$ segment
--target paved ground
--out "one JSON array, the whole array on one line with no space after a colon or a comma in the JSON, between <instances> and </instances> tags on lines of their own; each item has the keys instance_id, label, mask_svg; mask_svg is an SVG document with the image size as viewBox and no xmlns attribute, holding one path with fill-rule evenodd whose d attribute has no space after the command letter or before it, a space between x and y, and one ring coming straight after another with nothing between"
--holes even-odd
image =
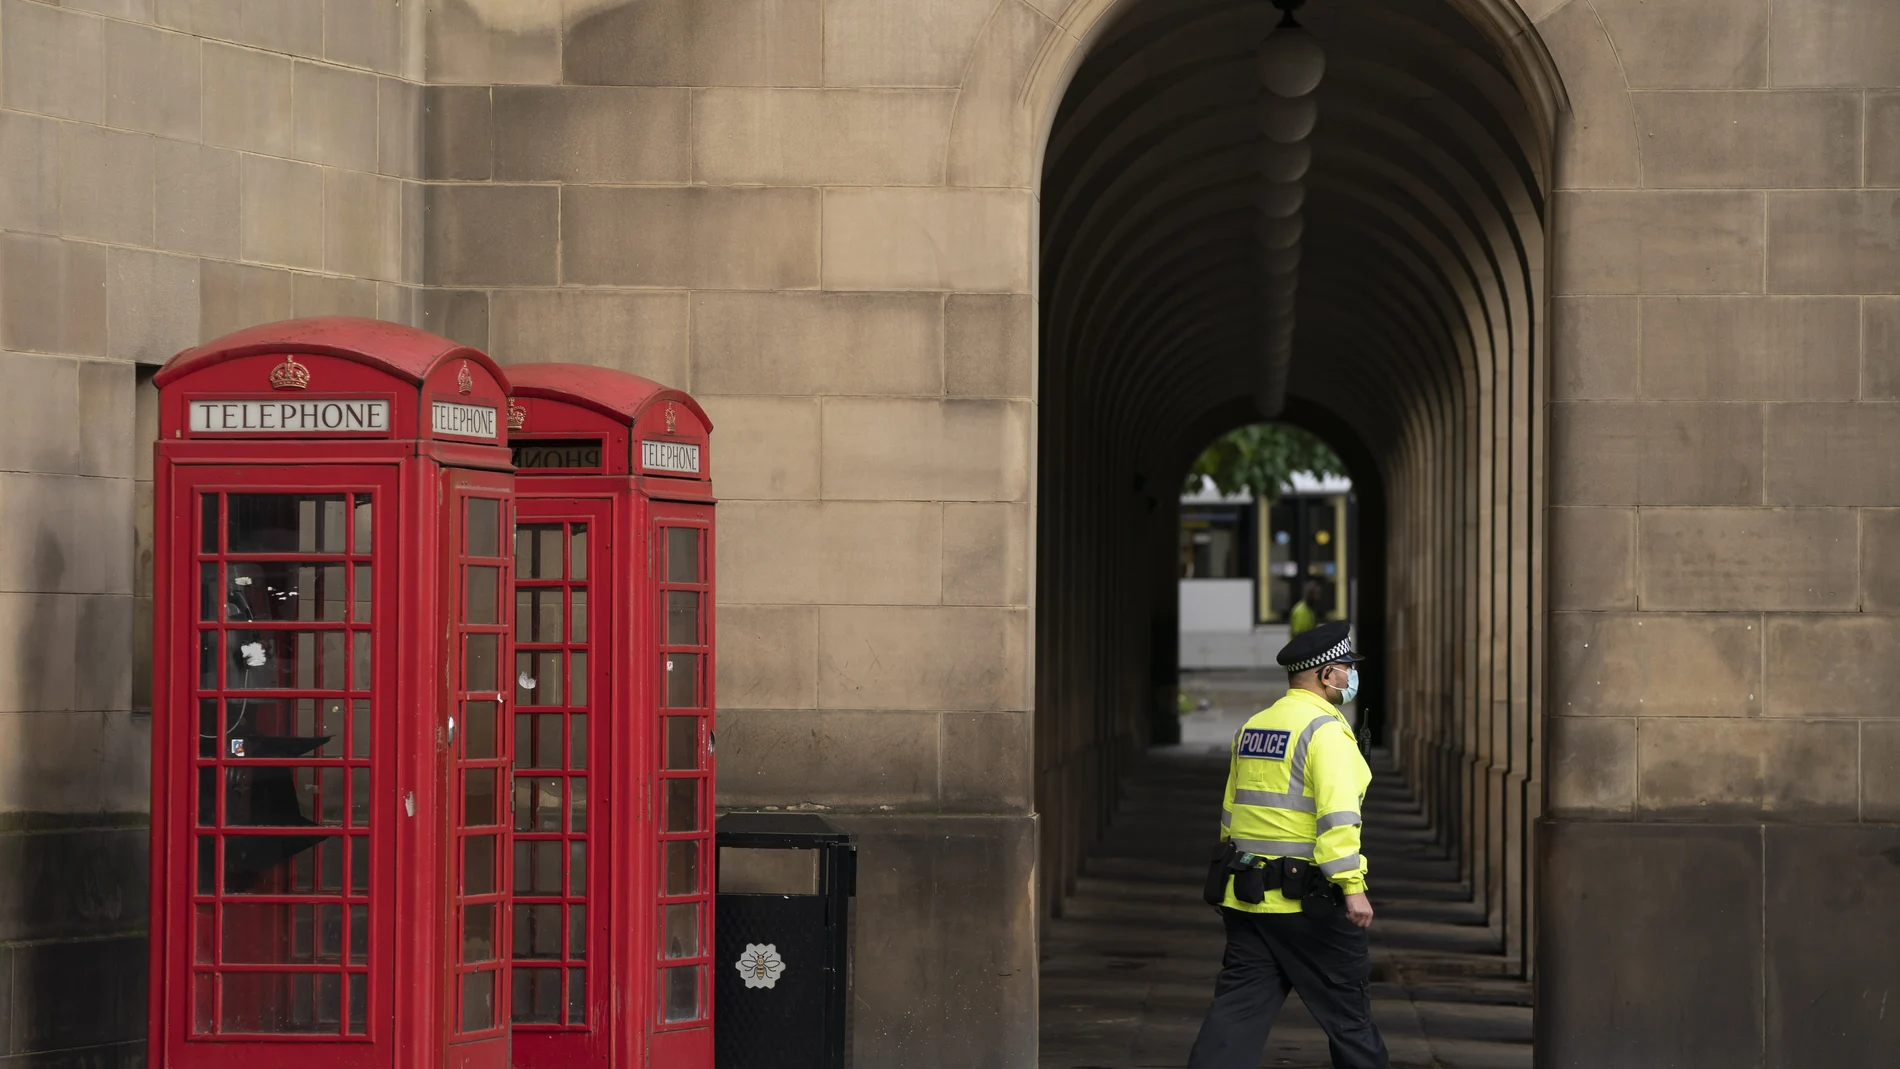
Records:
<instances>
[{"instance_id":1,"label":"paved ground","mask_svg":"<svg viewBox=\"0 0 1900 1069\"><path fill-rule=\"evenodd\" d=\"M1199 898L1206 848L1217 827L1226 743L1241 720L1276 697L1284 684L1253 674L1211 673L1184 680L1185 688L1208 699L1211 707L1184 719L1184 744L1155 750L1145 770L1130 784L1114 828L1092 855L1064 917L1049 924L1043 942L1040 1064L1045 1069L1128 1069L1183 1066L1218 971L1223 937L1218 919ZM1484 928L1442 854L1430 846L1415 806L1390 768L1375 759L1377 777L1367 804L1367 851L1372 861L1373 939L1375 1013L1398 1069L1528 1069L1531 1063L1530 985L1508 976L1493 934ZM1324 1035L1294 997L1275 1028L1263 1066L1328 1067Z\"/></svg>"}]
</instances>

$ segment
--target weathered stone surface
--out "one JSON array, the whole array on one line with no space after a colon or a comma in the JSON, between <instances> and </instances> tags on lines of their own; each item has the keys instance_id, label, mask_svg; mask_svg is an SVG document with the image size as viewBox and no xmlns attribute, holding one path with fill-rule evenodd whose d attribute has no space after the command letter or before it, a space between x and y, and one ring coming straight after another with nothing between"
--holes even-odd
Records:
<instances>
[{"instance_id":1,"label":"weathered stone surface","mask_svg":"<svg viewBox=\"0 0 1900 1069\"><path fill-rule=\"evenodd\" d=\"M696 86L719 85L818 86L823 79L822 0L645 0L568 18L562 52L566 82L582 84Z\"/></svg>"},{"instance_id":2,"label":"weathered stone surface","mask_svg":"<svg viewBox=\"0 0 1900 1069\"><path fill-rule=\"evenodd\" d=\"M1900 915L1890 907L1900 889L1900 828L1850 827L1765 828L1764 900L1766 1064L1774 1066L1877 1064L1900 1047L1900 1024L1886 1004L1892 990L1827 997L1844 976L1881 976L1892 964L1886 949L1900 943ZM1831 877L1817 885L1810 874L1825 870Z\"/></svg>"},{"instance_id":3,"label":"weathered stone surface","mask_svg":"<svg viewBox=\"0 0 1900 1069\"><path fill-rule=\"evenodd\" d=\"M1900 55L1887 45L1900 37L1900 9L1879 0L1821 0L1811 3L1773 5L1770 84L1781 86L1892 86L1900 83Z\"/></svg>"},{"instance_id":4,"label":"weathered stone surface","mask_svg":"<svg viewBox=\"0 0 1900 1069\"><path fill-rule=\"evenodd\" d=\"M1644 185L1653 188L1770 188L1845 187L1858 185L1861 171L1861 101L1858 92L1694 92L1642 92L1634 94L1639 132L1642 136Z\"/></svg>"},{"instance_id":5,"label":"weathered stone surface","mask_svg":"<svg viewBox=\"0 0 1900 1069\"><path fill-rule=\"evenodd\" d=\"M944 391L951 396L1029 396L1032 378L1031 341L1034 330L1035 302L1028 296L1015 294L949 294L944 302Z\"/></svg>"},{"instance_id":6,"label":"weathered stone surface","mask_svg":"<svg viewBox=\"0 0 1900 1069\"><path fill-rule=\"evenodd\" d=\"M561 81L561 31L562 5L547 3L487 3L476 0L439 0L431 6L425 24L426 81L438 83L549 84Z\"/></svg>"},{"instance_id":7,"label":"weathered stone surface","mask_svg":"<svg viewBox=\"0 0 1900 1069\"><path fill-rule=\"evenodd\" d=\"M15 112L0 111L0 228L43 233L57 232L59 225L59 122Z\"/></svg>"},{"instance_id":8,"label":"weathered stone surface","mask_svg":"<svg viewBox=\"0 0 1900 1069\"><path fill-rule=\"evenodd\" d=\"M807 710L816 707L818 610L814 607L726 604L718 605L717 618L719 653L717 660L717 695L722 715L729 709Z\"/></svg>"},{"instance_id":9,"label":"weathered stone surface","mask_svg":"<svg viewBox=\"0 0 1900 1069\"><path fill-rule=\"evenodd\" d=\"M1870 186L1900 186L1900 91L1870 92L1865 95L1865 159L1866 184Z\"/></svg>"},{"instance_id":10,"label":"weathered stone surface","mask_svg":"<svg viewBox=\"0 0 1900 1069\"><path fill-rule=\"evenodd\" d=\"M249 326L293 317L291 277L289 272L269 268L204 259L201 263L199 299L200 307L200 341L207 341Z\"/></svg>"},{"instance_id":11,"label":"weathered stone surface","mask_svg":"<svg viewBox=\"0 0 1900 1069\"><path fill-rule=\"evenodd\" d=\"M157 364L197 342L199 335L199 260L117 247L108 250L106 285L106 354L117 359Z\"/></svg>"},{"instance_id":12,"label":"weathered stone surface","mask_svg":"<svg viewBox=\"0 0 1900 1069\"><path fill-rule=\"evenodd\" d=\"M693 379L695 388L713 393L782 394L939 394L943 386L943 299L933 294L871 294L706 292L693 296Z\"/></svg>"},{"instance_id":13,"label":"weathered stone surface","mask_svg":"<svg viewBox=\"0 0 1900 1069\"><path fill-rule=\"evenodd\" d=\"M154 209L155 243L160 249L233 259L240 254L239 218L241 159L239 152L159 138L155 143Z\"/></svg>"},{"instance_id":14,"label":"weathered stone surface","mask_svg":"<svg viewBox=\"0 0 1900 1069\"><path fill-rule=\"evenodd\" d=\"M1027 615L1023 609L966 607L821 605L818 691L820 707L869 709L1016 710L1026 708Z\"/></svg>"},{"instance_id":15,"label":"weathered stone surface","mask_svg":"<svg viewBox=\"0 0 1900 1069\"><path fill-rule=\"evenodd\" d=\"M1765 487L1767 503L1794 505L1900 505L1900 453L1892 447L1900 430L1900 404L1885 402L1849 403L1776 403L1765 407Z\"/></svg>"},{"instance_id":16,"label":"weathered stone surface","mask_svg":"<svg viewBox=\"0 0 1900 1069\"><path fill-rule=\"evenodd\" d=\"M1871 400L1900 400L1900 298L1870 297L1862 300L1863 359L1861 373L1861 396Z\"/></svg>"},{"instance_id":17,"label":"weathered stone surface","mask_svg":"<svg viewBox=\"0 0 1900 1069\"><path fill-rule=\"evenodd\" d=\"M394 280L402 276L400 181L371 173L330 168L324 173L324 264L328 271L370 279Z\"/></svg>"},{"instance_id":18,"label":"weathered stone surface","mask_svg":"<svg viewBox=\"0 0 1900 1069\"><path fill-rule=\"evenodd\" d=\"M1026 100L1036 92L1029 84L1044 56L1043 45L1057 32L1048 15L1023 0L1003 0L976 41L970 62L961 76L947 162L949 185L971 187L1032 187L1035 183L1034 168L1036 131L1032 111Z\"/></svg>"},{"instance_id":19,"label":"weathered stone surface","mask_svg":"<svg viewBox=\"0 0 1900 1069\"><path fill-rule=\"evenodd\" d=\"M944 151L958 94L943 90L849 90L736 88L699 90L692 104L692 173L696 180L714 184L760 183L770 185L927 185L942 181ZM683 133L671 140L682 144Z\"/></svg>"},{"instance_id":20,"label":"weathered stone surface","mask_svg":"<svg viewBox=\"0 0 1900 1069\"><path fill-rule=\"evenodd\" d=\"M1855 819L1858 813L1858 724L1751 719L1726 721L1715 731L1706 720L1651 717L1638 723L1639 808L1645 816L1675 821L1790 821L1808 823Z\"/></svg>"},{"instance_id":21,"label":"weathered stone surface","mask_svg":"<svg viewBox=\"0 0 1900 1069\"><path fill-rule=\"evenodd\" d=\"M317 166L247 154L242 161L241 247L244 260L317 270L323 267L324 245L323 220L323 171Z\"/></svg>"},{"instance_id":22,"label":"weathered stone surface","mask_svg":"<svg viewBox=\"0 0 1900 1069\"><path fill-rule=\"evenodd\" d=\"M1026 403L1011 401L953 400L942 401L833 398L824 401L822 464L825 496L832 499L1015 501L1026 498L1029 469L1029 412Z\"/></svg>"},{"instance_id":23,"label":"weathered stone surface","mask_svg":"<svg viewBox=\"0 0 1900 1069\"><path fill-rule=\"evenodd\" d=\"M154 140L151 136L69 123L61 126L59 168L61 233L69 236L130 245L151 245L153 234Z\"/></svg>"},{"instance_id":24,"label":"weathered stone surface","mask_svg":"<svg viewBox=\"0 0 1900 1069\"><path fill-rule=\"evenodd\" d=\"M937 810L950 813L1023 811L1031 805L1033 795L1031 714L1019 712L973 713L945 712L940 717L940 780Z\"/></svg>"},{"instance_id":25,"label":"weathered stone surface","mask_svg":"<svg viewBox=\"0 0 1900 1069\"><path fill-rule=\"evenodd\" d=\"M431 285L470 286L545 285L557 282L557 240L561 217L557 188L525 185L503 186L445 185L429 187L425 192L427 230L424 237L425 281Z\"/></svg>"},{"instance_id":26,"label":"weathered stone surface","mask_svg":"<svg viewBox=\"0 0 1900 1069\"><path fill-rule=\"evenodd\" d=\"M798 711L734 710L720 716L717 788L720 805L751 808L767 805L914 810L931 808L938 792L939 740L935 712L818 710Z\"/></svg>"},{"instance_id":27,"label":"weathered stone surface","mask_svg":"<svg viewBox=\"0 0 1900 1069\"><path fill-rule=\"evenodd\" d=\"M819 401L809 397L743 397L697 394L714 423L718 440L716 478L721 501L749 499L817 499L820 495Z\"/></svg>"},{"instance_id":28,"label":"weathered stone surface","mask_svg":"<svg viewBox=\"0 0 1900 1069\"><path fill-rule=\"evenodd\" d=\"M1761 499L1762 417L1761 406L1718 403L1568 402L1551 406L1551 501L1556 504L1706 505L1759 503Z\"/></svg>"},{"instance_id":29,"label":"weathered stone surface","mask_svg":"<svg viewBox=\"0 0 1900 1069\"><path fill-rule=\"evenodd\" d=\"M1762 621L1756 614L1562 613L1551 614L1549 647L1553 711L1562 716L1753 716L1762 713Z\"/></svg>"},{"instance_id":30,"label":"weathered stone surface","mask_svg":"<svg viewBox=\"0 0 1900 1069\"><path fill-rule=\"evenodd\" d=\"M1891 655L1900 636L1900 616L1864 614L1772 616L1767 619L1765 713L1776 716L1823 717L1900 718L1900 659Z\"/></svg>"},{"instance_id":31,"label":"weathered stone surface","mask_svg":"<svg viewBox=\"0 0 1900 1069\"><path fill-rule=\"evenodd\" d=\"M1552 609L1635 608L1634 552L1635 516L1631 509L1566 507L1550 509L1550 596Z\"/></svg>"},{"instance_id":32,"label":"weathered stone surface","mask_svg":"<svg viewBox=\"0 0 1900 1069\"><path fill-rule=\"evenodd\" d=\"M1868 821L1900 822L1900 721L1881 721L1862 724L1861 774L1862 779L1861 819Z\"/></svg>"},{"instance_id":33,"label":"weathered stone surface","mask_svg":"<svg viewBox=\"0 0 1900 1069\"><path fill-rule=\"evenodd\" d=\"M1634 188L1642 183L1639 146L1635 136L1633 107L1616 49L1588 5L1572 3L1558 10L1539 25L1539 36L1564 74L1573 112L1571 120L1562 127L1558 189Z\"/></svg>"},{"instance_id":34,"label":"weathered stone surface","mask_svg":"<svg viewBox=\"0 0 1900 1069\"><path fill-rule=\"evenodd\" d=\"M422 306L423 326L430 331L474 347L486 350L488 346L489 322L488 293L481 291L463 291L430 289L424 291Z\"/></svg>"},{"instance_id":35,"label":"weathered stone surface","mask_svg":"<svg viewBox=\"0 0 1900 1069\"><path fill-rule=\"evenodd\" d=\"M323 56L334 62L390 74L397 73L402 63L403 40L402 33L402 0L322 0L325 30Z\"/></svg>"},{"instance_id":36,"label":"weathered stone surface","mask_svg":"<svg viewBox=\"0 0 1900 1069\"><path fill-rule=\"evenodd\" d=\"M202 126L205 142L283 157L292 153L296 131L292 61L283 56L208 42L202 45L201 59L203 75Z\"/></svg>"},{"instance_id":37,"label":"weathered stone surface","mask_svg":"<svg viewBox=\"0 0 1900 1069\"><path fill-rule=\"evenodd\" d=\"M106 247L29 234L0 233L0 347L12 351L104 355L106 350Z\"/></svg>"},{"instance_id":38,"label":"weathered stone surface","mask_svg":"<svg viewBox=\"0 0 1900 1069\"><path fill-rule=\"evenodd\" d=\"M425 125L423 121L423 87L407 81L393 78L379 78L378 83L378 171L391 176L414 179L422 176L422 154Z\"/></svg>"},{"instance_id":39,"label":"weathered stone surface","mask_svg":"<svg viewBox=\"0 0 1900 1069\"><path fill-rule=\"evenodd\" d=\"M1760 509L1712 508L1708 509L1644 509L1640 515L1639 598L1644 609L1811 611L1852 608L1857 600L1856 518L1851 509Z\"/></svg>"},{"instance_id":40,"label":"weathered stone surface","mask_svg":"<svg viewBox=\"0 0 1900 1069\"><path fill-rule=\"evenodd\" d=\"M947 604L1017 605L1028 604L1028 562L1031 549L1027 505L1010 503L946 503L943 508L943 601Z\"/></svg>"},{"instance_id":41,"label":"weathered stone surface","mask_svg":"<svg viewBox=\"0 0 1900 1069\"><path fill-rule=\"evenodd\" d=\"M555 361L587 364L625 371L678 387L687 381L688 297L679 292L528 289L494 291L490 300L488 337L490 354L507 363Z\"/></svg>"},{"instance_id":42,"label":"weathered stone surface","mask_svg":"<svg viewBox=\"0 0 1900 1069\"><path fill-rule=\"evenodd\" d=\"M1638 297L1562 297L1551 300L1551 400L1634 399L1641 390L1641 337L1644 326Z\"/></svg>"},{"instance_id":43,"label":"weathered stone surface","mask_svg":"<svg viewBox=\"0 0 1900 1069\"><path fill-rule=\"evenodd\" d=\"M692 97L686 90L579 86L496 86L493 91L495 178L501 181L553 181L620 184L685 182L693 175L688 133L706 120L693 117ZM702 174L700 180L723 184Z\"/></svg>"},{"instance_id":44,"label":"weathered stone surface","mask_svg":"<svg viewBox=\"0 0 1900 1069\"><path fill-rule=\"evenodd\" d=\"M1564 715L1550 718L1550 748L1547 763L1550 773L1550 805L1552 816L1573 819L1628 818L1633 811L1636 789L1635 718L1583 718Z\"/></svg>"},{"instance_id":45,"label":"weathered stone surface","mask_svg":"<svg viewBox=\"0 0 1900 1069\"><path fill-rule=\"evenodd\" d=\"M77 361L0 352L0 448L21 470L78 473L81 469L81 449L78 427L77 396ZM23 533L10 534L0 529L0 539L27 536Z\"/></svg>"},{"instance_id":46,"label":"weathered stone surface","mask_svg":"<svg viewBox=\"0 0 1900 1069\"><path fill-rule=\"evenodd\" d=\"M941 574L944 551L941 507L931 503L754 501L724 503L721 510L719 530L721 581L748 601L766 604L936 604L941 598Z\"/></svg>"},{"instance_id":47,"label":"weathered stone surface","mask_svg":"<svg viewBox=\"0 0 1900 1069\"><path fill-rule=\"evenodd\" d=\"M194 141L200 136L201 93L200 42L196 38L123 21L106 21L103 33L106 99L105 121L108 125Z\"/></svg>"},{"instance_id":48,"label":"weathered stone surface","mask_svg":"<svg viewBox=\"0 0 1900 1069\"><path fill-rule=\"evenodd\" d=\"M1900 510L1878 509L1863 509L1861 513L1861 609L1870 612L1900 611Z\"/></svg>"},{"instance_id":49,"label":"weathered stone surface","mask_svg":"<svg viewBox=\"0 0 1900 1069\"><path fill-rule=\"evenodd\" d=\"M1660 399L1752 400L1768 401L1852 399L1858 392L1860 336L1860 302L1852 298L1744 297L1660 297L1641 300L1642 396Z\"/></svg>"},{"instance_id":50,"label":"weathered stone surface","mask_svg":"<svg viewBox=\"0 0 1900 1069\"><path fill-rule=\"evenodd\" d=\"M427 178L442 180L486 180L492 176L495 150L491 86L446 85L424 87L422 91L423 124L422 174Z\"/></svg>"},{"instance_id":51,"label":"weathered stone surface","mask_svg":"<svg viewBox=\"0 0 1900 1069\"><path fill-rule=\"evenodd\" d=\"M378 79L368 73L318 63L298 62L293 65L293 88L295 123L293 155L305 161L365 171L376 171L378 160Z\"/></svg>"},{"instance_id":52,"label":"weathered stone surface","mask_svg":"<svg viewBox=\"0 0 1900 1069\"><path fill-rule=\"evenodd\" d=\"M1900 294L1900 189L1829 192L1794 191L1770 193L1768 205L1768 289L1777 293Z\"/></svg>"},{"instance_id":53,"label":"weathered stone surface","mask_svg":"<svg viewBox=\"0 0 1900 1069\"><path fill-rule=\"evenodd\" d=\"M1746 88L1766 85L1770 0L1673 0L1661 4L1638 0L1591 0L1590 4L1571 7L1593 8L1614 42L1617 59L1631 87L1640 88Z\"/></svg>"},{"instance_id":54,"label":"weathered stone surface","mask_svg":"<svg viewBox=\"0 0 1900 1069\"><path fill-rule=\"evenodd\" d=\"M297 273L291 276L294 315L299 318L327 315L339 315L373 318L378 314L380 303L377 285L371 281L341 277Z\"/></svg>"},{"instance_id":55,"label":"weathered stone surface","mask_svg":"<svg viewBox=\"0 0 1900 1069\"><path fill-rule=\"evenodd\" d=\"M1762 194L1753 192L1703 191L1581 191L1561 194L1557 199L1554 293L1563 294L1684 293L1740 293L1761 291L1763 246Z\"/></svg>"},{"instance_id":56,"label":"weathered stone surface","mask_svg":"<svg viewBox=\"0 0 1900 1069\"><path fill-rule=\"evenodd\" d=\"M960 81L978 36L996 5L990 0L928 0L922 3L892 4L874 0L825 0L824 19L825 84L835 86L956 86Z\"/></svg>"},{"instance_id":57,"label":"weathered stone surface","mask_svg":"<svg viewBox=\"0 0 1900 1069\"><path fill-rule=\"evenodd\" d=\"M1021 293L1029 290L1030 198L1026 191L918 189L827 189L824 206L824 286L831 289L907 289Z\"/></svg>"},{"instance_id":58,"label":"weathered stone surface","mask_svg":"<svg viewBox=\"0 0 1900 1069\"><path fill-rule=\"evenodd\" d=\"M818 190L779 188L651 188L570 186L563 189L560 212L562 280L577 284L749 289L807 289L818 285L820 198Z\"/></svg>"},{"instance_id":59,"label":"weathered stone surface","mask_svg":"<svg viewBox=\"0 0 1900 1069\"><path fill-rule=\"evenodd\" d=\"M7 0L0 4L0 20L7 28L0 40L0 97L10 109L97 123L105 118L104 20L25 0Z\"/></svg>"},{"instance_id":60,"label":"weathered stone surface","mask_svg":"<svg viewBox=\"0 0 1900 1069\"><path fill-rule=\"evenodd\" d=\"M73 660L78 605L71 594L0 592L0 649L10 654L16 663L34 666L29 670L0 675L0 712L34 712L71 710L74 683ZM37 543L46 556L66 553L52 532L38 526L15 525L0 537Z\"/></svg>"}]
</instances>

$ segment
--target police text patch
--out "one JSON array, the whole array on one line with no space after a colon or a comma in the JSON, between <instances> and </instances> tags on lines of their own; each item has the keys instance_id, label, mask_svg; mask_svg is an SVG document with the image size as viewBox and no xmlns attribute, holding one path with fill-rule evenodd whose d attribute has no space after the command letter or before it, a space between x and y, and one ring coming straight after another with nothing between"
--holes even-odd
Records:
<instances>
[{"instance_id":1,"label":"police text patch","mask_svg":"<svg viewBox=\"0 0 1900 1069\"><path fill-rule=\"evenodd\" d=\"M1238 749L1238 757L1286 760L1290 731L1249 728L1242 732Z\"/></svg>"}]
</instances>

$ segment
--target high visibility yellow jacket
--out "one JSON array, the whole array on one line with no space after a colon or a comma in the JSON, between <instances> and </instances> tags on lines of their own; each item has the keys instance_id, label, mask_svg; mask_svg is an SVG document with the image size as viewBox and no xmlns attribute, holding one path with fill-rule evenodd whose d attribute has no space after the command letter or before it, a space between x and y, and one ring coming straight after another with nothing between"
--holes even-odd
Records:
<instances>
[{"instance_id":1,"label":"high visibility yellow jacket","mask_svg":"<svg viewBox=\"0 0 1900 1069\"><path fill-rule=\"evenodd\" d=\"M1232 744L1221 826L1221 840L1231 840L1239 850L1264 856L1306 858L1348 893L1364 892L1367 864L1361 850L1361 807L1372 776L1346 720L1332 704L1310 691L1290 689L1286 696L1248 720ZM1234 896L1230 877L1224 906L1251 912L1299 912L1301 903L1271 889L1260 904L1241 903Z\"/></svg>"}]
</instances>

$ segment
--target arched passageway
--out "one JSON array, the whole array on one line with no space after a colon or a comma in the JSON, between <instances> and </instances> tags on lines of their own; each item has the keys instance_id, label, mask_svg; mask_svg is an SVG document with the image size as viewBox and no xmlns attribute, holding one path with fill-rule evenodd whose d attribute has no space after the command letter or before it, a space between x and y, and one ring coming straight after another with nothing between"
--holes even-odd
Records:
<instances>
[{"instance_id":1,"label":"arched passageway","mask_svg":"<svg viewBox=\"0 0 1900 1069\"><path fill-rule=\"evenodd\" d=\"M1264 133L1256 54L1280 13L1256 0L1130 0L1094 39L1055 115L1042 168L1037 733L1044 908L1059 916L1088 846L1102 835L1122 781L1173 706L1176 489L1190 459L1215 434L1267 414L1319 433L1352 468L1362 504L1361 637L1381 668L1361 701L1475 909L1472 918L1519 974L1529 973L1530 831L1540 803L1544 223L1555 81L1536 72L1534 37L1475 0L1312 0L1297 15L1327 53L1305 168ZM1297 183L1298 225L1284 222Z\"/></svg>"}]
</instances>

